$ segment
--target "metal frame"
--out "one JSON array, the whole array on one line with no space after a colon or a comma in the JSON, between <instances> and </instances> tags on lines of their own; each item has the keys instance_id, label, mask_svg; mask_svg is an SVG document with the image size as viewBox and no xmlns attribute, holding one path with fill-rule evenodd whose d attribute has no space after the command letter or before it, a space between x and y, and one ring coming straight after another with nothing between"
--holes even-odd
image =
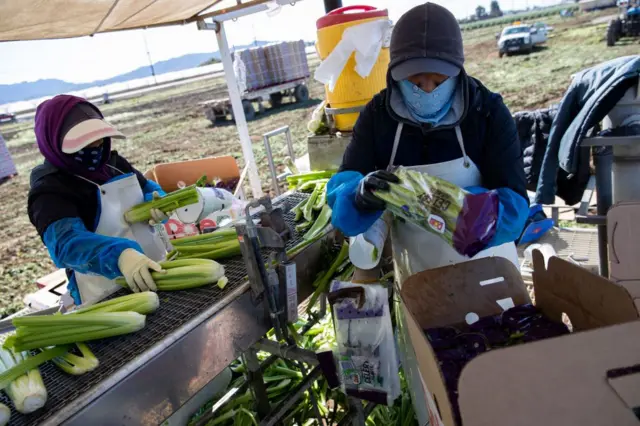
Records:
<instances>
[{"instance_id":1,"label":"metal frame","mask_svg":"<svg viewBox=\"0 0 640 426\"><path fill-rule=\"evenodd\" d=\"M591 176L583 195L576 217L576 222L586 224L597 225L598 233L598 246L600 261L600 274L605 277L609 277L608 252L607 221L606 215L613 203L627 200L613 200L614 189L612 176L614 163L627 160L624 156L616 157L616 149L640 143L640 136L604 137L599 136L581 140L581 146L594 147L611 147L601 154L593 150L595 170L595 176ZM597 215L590 215L588 211L595 190L596 195Z\"/></svg>"},{"instance_id":2,"label":"metal frame","mask_svg":"<svg viewBox=\"0 0 640 426\"><path fill-rule=\"evenodd\" d=\"M279 176L277 173L269 140L271 138L284 133L286 139L288 151L292 161L295 161L295 155L292 142L291 132L289 126L284 126L264 134L263 135L263 139L266 155L270 170L272 181L272 188L277 196L281 195L281 190L278 183L287 175L285 174Z\"/></svg>"}]
</instances>

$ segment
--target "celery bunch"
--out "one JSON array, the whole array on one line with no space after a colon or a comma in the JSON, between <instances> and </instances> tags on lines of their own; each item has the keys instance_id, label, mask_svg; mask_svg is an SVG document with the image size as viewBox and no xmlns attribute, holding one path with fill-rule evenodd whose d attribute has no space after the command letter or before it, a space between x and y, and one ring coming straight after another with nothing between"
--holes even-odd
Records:
<instances>
[{"instance_id":1,"label":"celery bunch","mask_svg":"<svg viewBox=\"0 0 640 426\"><path fill-rule=\"evenodd\" d=\"M157 209L165 213L169 213L186 206L197 203L199 199L199 194L195 185L187 187L170 193L161 198L139 204L126 212L124 216L126 221L130 223L143 222L148 222L151 218L150 209Z\"/></svg>"},{"instance_id":2,"label":"celery bunch","mask_svg":"<svg viewBox=\"0 0 640 426\"><path fill-rule=\"evenodd\" d=\"M174 291L191 289L215 283L219 283L220 287L226 284L224 273L224 267L215 261L207 259L178 259L180 260L166 261L160 263L164 271L160 273L158 272L152 272L152 276L156 284L159 291ZM118 277L115 282L124 287L128 285L123 277Z\"/></svg>"},{"instance_id":3,"label":"celery bunch","mask_svg":"<svg viewBox=\"0 0 640 426\"><path fill-rule=\"evenodd\" d=\"M216 260L223 259L240 255L240 244L235 229L231 228L224 228L211 233L204 234L176 239L172 241L174 250L168 254L167 259L205 259Z\"/></svg>"},{"instance_id":4,"label":"celery bunch","mask_svg":"<svg viewBox=\"0 0 640 426\"><path fill-rule=\"evenodd\" d=\"M390 190L377 190L373 192L375 196L386 202L388 211L438 235L446 241L449 245L453 246L453 235L456 229L456 224L463 207L465 198L468 193L459 187L445 180L423 173L400 167L393 173L400 178L400 183L389 183Z\"/></svg>"},{"instance_id":5,"label":"celery bunch","mask_svg":"<svg viewBox=\"0 0 640 426\"><path fill-rule=\"evenodd\" d=\"M17 411L24 414L29 414L43 407L47 399L47 392L41 376L37 366L28 366L32 368L22 370L20 374L16 374L4 389L5 393L8 395ZM25 362L29 357L28 352L17 352L10 349L0 349L0 372L5 372L20 364Z\"/></svg>"},{"instance_id":6,"label":"celery bunch","mask_svg":"<svg viewBox=\"0 0 640 426\"><path fill-rule=\"evenodd\" d=\"M140 331L145 325L145 316L135 312L117 312L99 313L89 312L80 314L31 316L19 317L14 318L12 322L16 329L16 333L8 338L4 346L12 348L16 351L22 351L100 339Z\"/></svg>"}]
</instances>

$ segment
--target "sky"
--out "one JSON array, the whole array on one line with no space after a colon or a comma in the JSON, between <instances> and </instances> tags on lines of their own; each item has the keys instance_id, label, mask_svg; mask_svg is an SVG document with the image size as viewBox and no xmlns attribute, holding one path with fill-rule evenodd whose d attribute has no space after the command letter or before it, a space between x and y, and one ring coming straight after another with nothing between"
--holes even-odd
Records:
<instances>
[{"instance_id":1,"label":"sky","mask_svg":"<svg viewBox=\"0 0 640 426\"><path fill-rule=\"evenodd\" d=\"M125 31L71 39L14 42L0 43L0 85L49 78L59 79L71 82L88 82L112 77L149 64L145 47L145 38L153 63L190 53L214 52L218 50L215 33L211 31L199 31L194 23L188 25L141 30ZM309 41L315 40L315 21L325 13L322 0L301 0L293 6L283 6L279 14L270 18L264 12L225 23L229 45L246 45L255 40L281 41L303 39ZM390 19L395 20L412 7L421 4L425 0L343 0L343 5L365 4L389 10ZM459 18L469 16L479 4L489 9L490 0L431 0L448 8ZM559 0L501 0L499 5L504 10L556 4Z\"/></svg>"}]
</instances>

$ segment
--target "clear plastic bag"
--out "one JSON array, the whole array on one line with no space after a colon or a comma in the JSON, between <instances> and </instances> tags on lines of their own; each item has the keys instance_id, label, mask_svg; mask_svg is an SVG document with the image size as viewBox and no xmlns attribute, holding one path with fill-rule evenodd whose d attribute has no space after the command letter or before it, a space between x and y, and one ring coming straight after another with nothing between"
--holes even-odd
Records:
<instances>
[{"instance_id":1,"label":"clear plastic bag","mask_svg":"<svg viewBox=\"0 0 640 426\"><path fill-rule=\"evenodd\" d=\"M337 361L338 373L343 391L348 395L380 404L391 405L400 394L399 366L390 314L388 289L380 284L356 284L348 282L333 281L329 297L332 305L337 346L334 351Z\"/></svg>"},{"instance_id":2,"label":"clear plastic bag","mask_svg":"<svg viewBox=\"0 0 640 426\"><path fill-rule=\"evenodd\" d=\"M399 167L392 172L401 179L399 183L390 183L390 190L375 190L373 194L386 202L389 211L437 235L456 250L459 254L471 257L486 248L495 234L499 216L499 200L497 191L488 191L480 193L471 193L443 179L403 167Z\"/></svg>"}]
</instances>

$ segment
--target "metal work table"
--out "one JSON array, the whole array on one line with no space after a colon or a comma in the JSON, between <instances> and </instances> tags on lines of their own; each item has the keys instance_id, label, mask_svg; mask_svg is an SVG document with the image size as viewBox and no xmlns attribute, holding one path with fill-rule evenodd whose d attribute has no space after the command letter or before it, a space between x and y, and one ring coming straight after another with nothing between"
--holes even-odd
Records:
<instances>
[{"instance_id":1,"label":"metal work table","mask_svg":"<svg viewBox=\"0 0 640 426\"><path fill-rule=\"evenodd\" d=\"M88 343L101 365L94 371L81 376L67 375L50 363L39 367L49 394L45 408L29 415L12 414L11 425L18 426L38 424L47 425L158 425L183 405L235 359L263 336L271 328L265 315L264 302L255 305L251 300L245 265L241 256L223 262L229 282L223 291L214 285L187 291L159 293L160 307L157 312L148 316L146 327L139 332ZM307 248L294 258L298 266L298 297L301 302L311 293L316 259L321 244L316 244ZM288 193L273 200L274 206L287 210L309 195L296 193ZM302 240L296 233L286 246L291 247ZM287 212L284 220L293 225L293 215ZM0 401L8 404L5 394L0 394Z\"/></svg>"}]
</instances>

